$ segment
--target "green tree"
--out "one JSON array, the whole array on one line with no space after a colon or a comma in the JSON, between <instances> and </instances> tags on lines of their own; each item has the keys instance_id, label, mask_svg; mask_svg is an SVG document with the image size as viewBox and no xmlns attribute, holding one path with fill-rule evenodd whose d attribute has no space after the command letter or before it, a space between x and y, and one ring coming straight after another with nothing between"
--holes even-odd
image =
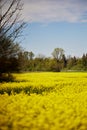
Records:
<instances>
[{"instance_id":1,"label":"green tree","mask_svg":"<svg viewBox=\"0 0 87 130\"><path fill-rule=\"evenodd\" d=\"M84 70L87 70L87 54L83 54L82 59L82 65Z\"/></svg>"},{"instance_id":2,"label":"green tree","mask_svg":"<svg viewBox=\"0 0 87 130\"><path fill-rule=\"evenodd\" d=\"M21 69L22 71L28 71L29 70L29 71L32 71L34 67L33 58L34 57L34 53L32 52L25 51L20 53L19 58L21 64ZM22 60L22 63L21 63ZM22 65L22 64L24 64Z\"/></svg>"},{"instance_id":3,"label":"green tree","mask_svg":"<svg viewBox=\"0 0 87 130\"><path fill-rule=\"evenodd\" d=\"M77 65L77 59L74 55L74 57L69 57L67 61L67 65L68 69L71 69Z\"/></svg>"},{"instance_id":4,"label":"green tree","mask_svg":"<svg viewBox=\"0 0 87 130\"><path fill-rule=\"evenodd\" d=\"M62 57L62 68L68 67L67 66L67 60L65 56L65 54L63 54Z\"/></svg>"},{"instance_id":5,"label":"green tree","mask_svg":"<svg viewBox=\"0 0 87 130\"><path fill-rule=\"evenodd\" d=\"M19 45L19 44L16 43L15 45L12 41L12 40L5 38L3 38L2 43L0 45L0 73L6 73L4 72L8 73L6 72L12 72L12 68L14 68L13 71L17 69L18 71L18 68L19 64L17 60L18 54L19 54L21 49ZM15 59L15 62L17 63L13 64L13 63ZM14 60L12 60L13 58ZM16 67L15 65L16 64Z\"/></svg>"}]
</instances>

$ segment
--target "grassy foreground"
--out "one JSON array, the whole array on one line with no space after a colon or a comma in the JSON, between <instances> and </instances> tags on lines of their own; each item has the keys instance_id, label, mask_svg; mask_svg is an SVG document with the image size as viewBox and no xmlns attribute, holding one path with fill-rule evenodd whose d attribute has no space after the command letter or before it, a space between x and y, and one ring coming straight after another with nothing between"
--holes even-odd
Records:
<instances>
[{"instance_id":1,"label":"grassy foreground","mask_svg":"<svg viewBox=\"0 0 87 130\"><path fill-rule=\"evenodd\" d=\"M14 74L15 78L15 82L4 83L0 83L0 130L87 130L87 73L48 73L44 72L46 73L30 73L18 74Z\"/></svg>"}]
</instances>

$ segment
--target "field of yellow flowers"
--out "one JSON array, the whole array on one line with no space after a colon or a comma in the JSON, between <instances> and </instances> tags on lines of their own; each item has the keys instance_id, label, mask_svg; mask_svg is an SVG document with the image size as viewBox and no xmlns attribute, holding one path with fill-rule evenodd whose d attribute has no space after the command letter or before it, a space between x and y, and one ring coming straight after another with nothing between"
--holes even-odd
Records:
<instances>
[{"instance_id":1,"label":"field of yellow flowers","mask_svg":"<svg viewBox=\"0 0 87 130\"><path fill-rule=\"evenodd\" d=\"M28 73L14 74L15 80L14 82L10 82L6 83L7 82L0 83L0 130L87 130L87 73L59 73L43 72L45 73L38 72L40 73Z\"/></svg>"}]
</instances>

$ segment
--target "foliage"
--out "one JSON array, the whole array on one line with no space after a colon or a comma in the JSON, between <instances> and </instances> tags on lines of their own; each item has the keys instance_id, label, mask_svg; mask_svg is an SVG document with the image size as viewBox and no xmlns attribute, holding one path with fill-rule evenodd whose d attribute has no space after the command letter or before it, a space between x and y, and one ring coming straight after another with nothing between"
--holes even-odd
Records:
<instances>
[{"instance_id":1,"label":"foliage","mask_svg":"<svg viewBox=\"0 0 87 130\"><path fill-rule=\"evenodd\" d=\"M49 72L51 73L32 73L18 74L14 74L16 80L15 82L3 83L0 84L0 94L3 89L4 93L0 95L0 129L3 130L10 130L8 129L15 130L49 130L76 130L86 130L87 128L87 73L53 73ZM29 92L26 95L26 87ZM18 95L19 88L22 89ZM7 93L11 90L11 94Z\"/></svg>"},{"instance_id":2,"label":"foliage","mask_svg":"<svg viewBox=\"0 0 87 130\"><path fill-rule=\"evenodd\" d=\"M0 45L0 73L6 73L11 72L17 70L18 70L19 64L18 60L17 59L18 55L21 50L19 45L12 42L13 41L5 37L4 38Z\"/></svg>"},{"instance_id":3,"label":"foliage","mask_svg":"<svg viewBox=\"0 0 87 130\"><path fill-rule=\"evenodd\" d=\"M32 53L34 57L34 54L33 52L26 52L26 50L22 56L22 59L24 56L24 67L20 70L25 71L54 71L52 72L56 71L54 72L66 71L64 70L69 71L87 71L87 54L82 54L84 55L80 58L74 57L76 56L72 57L71 56L67 57L65 56L64 51L62 48L55 48L53 52L53 54L52 52L54 58L50 57L46 57L42 54L40 54L36 57L34 58L32 57L31 59L29 56L30 53ZM25 55L26 53L26 57Z\"/></svg>"},{"instance_id":4,"label":"foliage","mask_svg":"<svg viewBox=\"0 0 87 130\"><path fill-rule=\"evenodd\" d=\"M59 72L64 70L65 72L65 70L68 71L87 71L87 54L85 54L80 58L74 57L76 56L72 57L66 57L65 54L63 54L61 59L57 61L55 58L45 57L45 56L40 54L39 56L31 59L30 58L26 58L24 54L26 52L22 53L22 56L21 54L19 59L21 63L21 61L23 61L23 65L21 69L23 71L52 71ZM32 53L34 54L33 51Z\"/></svg>"}]
</instances>

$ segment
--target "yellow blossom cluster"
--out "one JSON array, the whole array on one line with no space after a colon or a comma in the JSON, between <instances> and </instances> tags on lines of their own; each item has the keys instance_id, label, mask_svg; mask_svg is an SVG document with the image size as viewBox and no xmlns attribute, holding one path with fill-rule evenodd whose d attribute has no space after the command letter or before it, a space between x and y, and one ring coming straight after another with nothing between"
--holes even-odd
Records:
<instances>
[{"instance_id":1,"label":"yellow blossom cluster","mask_svg":"<svg viewBox=\"0 0 87 130\"><path fill-rule=\"evenodd\" d=\"M13 74L15 77L15 81L6 83L7 82L0 83L0 130L87 130L87 73L59 73L45 72L43 73L39 72L41 73L31 73L17 74Z\"/></svg>"}]
</instances>

